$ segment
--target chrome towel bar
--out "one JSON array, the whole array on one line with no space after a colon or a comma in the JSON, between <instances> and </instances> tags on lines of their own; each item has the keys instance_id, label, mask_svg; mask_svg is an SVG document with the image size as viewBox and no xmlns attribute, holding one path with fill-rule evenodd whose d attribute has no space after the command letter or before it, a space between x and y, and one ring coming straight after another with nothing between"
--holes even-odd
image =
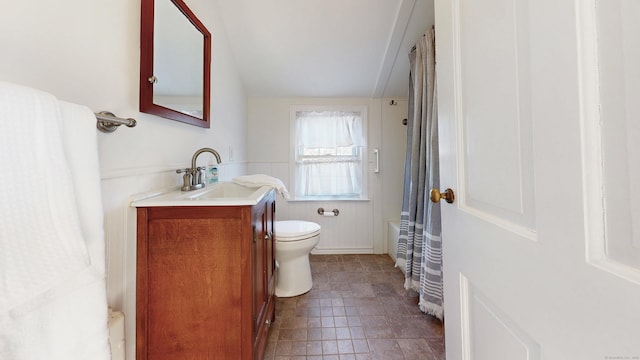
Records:
<instances>
[{"instance_id":1,"label":"chrome towel bar","mask_svg":"<svg viewBox=\"0 0 640 360\"><path fill-rule=\"evenodd\" d=\"M117 117L113 113L106 111L102 111L95 114L97 121L97 128L101 131L106 133L110 133L115 131L120 125L125 125L128 127L135 127L137 123L136 119L130 118L126 119Z\"/></svg>"}]
</instances>

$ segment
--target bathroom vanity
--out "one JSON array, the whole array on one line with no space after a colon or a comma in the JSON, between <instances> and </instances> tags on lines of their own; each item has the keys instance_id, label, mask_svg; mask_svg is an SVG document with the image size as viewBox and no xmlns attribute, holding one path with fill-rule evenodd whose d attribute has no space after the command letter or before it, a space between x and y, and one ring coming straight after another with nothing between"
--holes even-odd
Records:
<instances>
[{"instance_id":1,"label":"bathroom vanity","mask_svg":"<svg viewBox=\"0 0 640 360\"><path fill-rule=\"evenodd\" d=\"M262 359L270 326L275 319L275 289L274 226L275 204L274 191L267 187L247 188L231 183L221 183L197 192L172 192L132 203L137 209L137 359Z\"/></svg>"}]
</instances>

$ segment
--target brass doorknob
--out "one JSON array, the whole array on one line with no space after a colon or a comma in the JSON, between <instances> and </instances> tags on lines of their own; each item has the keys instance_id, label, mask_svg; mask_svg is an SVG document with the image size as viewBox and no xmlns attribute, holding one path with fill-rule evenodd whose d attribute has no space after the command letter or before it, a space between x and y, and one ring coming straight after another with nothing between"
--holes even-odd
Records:
<instances>
[{"instance_id":1,"label":"brass doorknob","mask_svg":"<svg viewBox=\"0 0 640 360\"><path fill-rule=\"evenodd\" d=\"M455 198L454 193L452 189L448 188L443 192L441 193L438 189L434 188L432 188L430 192L430 200L435 203L439 203L441 199L445 199L447 203L453 203Z\"/></svg>"}]
</instances>

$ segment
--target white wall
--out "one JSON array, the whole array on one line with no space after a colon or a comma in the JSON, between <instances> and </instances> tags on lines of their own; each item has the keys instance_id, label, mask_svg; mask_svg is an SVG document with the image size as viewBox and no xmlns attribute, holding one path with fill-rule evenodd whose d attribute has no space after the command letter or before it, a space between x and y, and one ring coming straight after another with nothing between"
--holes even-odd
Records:
<instances>
[{"instance_id":1,"label":"white wall","mask_svg":"<svg viewBox=\"0 0 640 360\"><path fill-rule=\"evenodd\" d=\"M215 0L185 0L188 5L212 33L212 64L211 129L207 130L138 112L140 1L122 0L97 1L71 0L60 2L23 0L4 2L0 14L0 80L13 82L38 88L52 93L62 100L85 105L95 111L108 110L122 117L132 117L138 120L138 127L118 129L115 133L98 135L107 253L108 300L111 307L125 311L129 360L134 358L135 302L135 236L131 231L133 222L128 211L129 196L135 193L178 184L179 178L174 169L188 165L194 150L204 146L213 147L221 153L224 164L221 168L221 180L246 172L246 142L247 122L246 95L230 54Z\"/></svg>"},{"instance_id":2,"label":"white wall","mask_svg":"<svg viewBox=\"0 0 640 360\"><path fill-rule=\"evenodd\" d=\"M406 130L401 123L407 112L407 100L402 100L395 106L389 105L390 99L353 98L249 98L248 114L249 122L248 145L249 173L263 173L278 177L288 186L289 182L290 118L290 105L366 105L368 109L369 201L332 201L312 202L306 201L288 202L278 197L276 216L278 220L296 219L317 222L322 226L321 239L314 253L386 253L386 220L390 218L399 218L402 193L402 170L398 171L398 167L403 168ZM319 207L329 210L336 208L340 210L339 217L323 217L316 214ZM374 148L380 149L380 173L373 173L374 159L372 152Z\"/></svg>"}]
</instances>

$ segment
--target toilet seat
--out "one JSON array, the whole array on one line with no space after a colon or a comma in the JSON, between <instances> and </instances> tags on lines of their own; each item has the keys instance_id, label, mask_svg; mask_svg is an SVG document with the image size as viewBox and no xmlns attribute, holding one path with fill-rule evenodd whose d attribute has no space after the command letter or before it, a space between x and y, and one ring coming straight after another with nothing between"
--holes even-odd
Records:
<instances>
[{"instance_id":1,"label":"toilet seat","mask_svg":"<svg viewBox=\"0 0 640 360\"><path fill-rule=\"evenodd\" d=\"M319 235L321 229L320 225L312 222L295 220L287 220L283 221L275 221L275 237L277 242L287 242L304 240Z\"/></svg>"}]
</instances>

